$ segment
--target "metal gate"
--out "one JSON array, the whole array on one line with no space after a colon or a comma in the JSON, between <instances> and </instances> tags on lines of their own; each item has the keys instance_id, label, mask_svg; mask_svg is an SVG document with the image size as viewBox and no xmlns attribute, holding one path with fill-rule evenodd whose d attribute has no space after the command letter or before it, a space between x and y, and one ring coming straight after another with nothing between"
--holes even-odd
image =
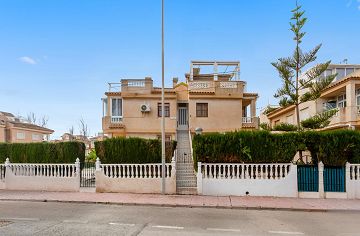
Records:
<instances>
[{"instance_id":1,"label":"metal gate","mask_svg":"<svg viewBox=\"0 0 360 236\"><path fill-rule=\"evenodd\" d=\"M91 162L83 162L85 163L81 163L80 167L81 171L80 180L80 187L95 187L95 172L96 168L95 167L95 163Z\"/></svg>"},{"instance_id":2,"label":"metal gate","mask_svg":"<svg viewBox=\"0 0 360 236\"><path fill-rule=\"evenodd\" d=\"M325 165L323 174L324 180L324 191L327 192L345 192L345 167L332 167L326 166Z\"/></svg>"},{"instance_id":3,"label":"metal gate","mask_svg":"<svg viewBox=\"0 0 360 236\"><path fill-rule=\"evenodd\" d=\"M187 107L179 107L178 110L178 128L181 129L187 129L188 127L188 111Z\"/></svg>"},{"instance_id":4,"label":"metal gate","mask_svg":"<svg viewBox=\"0 0 360 236\"><path fill-rule=\"evenodd\" d=\"M317 166L307 165L299 165L297 166L298 186L298 191L305 192L318 192L319 181L318 168Z\"/></svg>"}]
</instances>

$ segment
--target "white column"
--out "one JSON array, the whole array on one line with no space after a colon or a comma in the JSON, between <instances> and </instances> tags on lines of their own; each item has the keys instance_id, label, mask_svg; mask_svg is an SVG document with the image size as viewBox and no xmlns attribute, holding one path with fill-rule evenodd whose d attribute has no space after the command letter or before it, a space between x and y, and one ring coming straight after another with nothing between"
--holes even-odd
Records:
<instances>
[{"instance_id":1,"label":"white column","mask_svg":"<svg viewBox=\"0 0 360 236\"><path fill-rule=\"evenodd\" d=\"M214 64L214 80L217 81L218 79L218 65L216 61Z\"/></svg>"},{"instance_id":2,"label":"white column","mask_svg":"<svg viewBox=\"0 0 360 236\"><path fill-rule=\"evenodd\" d=\"M79 158L77 158L75 163L76 175L77 176L81 177L80 176L80 170L81 172L80 167L80 162Z\"/></svg>"},{"instance_id":3,"label":"white column","mask_svg":"<svg viewBox=\"0 0 360 236\"><path fill-rule=\"evenodd\" d=\"M324 185L323 173L324 169L324 164L320 161L318 164L318 170L319 186L319 198L325 198Z\"/></svg>"},{"instance_id":4,"label":"white column","mask_svg":"<svg viewBox=\"0 0 360 236\"><path fill-rule=\"evenodd\" d=\"M193 63L191 63L190 68L190 79L188 80L193 81Z\"/></svg>"},{"instance_id":5,"label":"white column","mask_svg":"<svg viewBox=\"0 0 360 236\"><path fill-rule=\"evenodd\" d=\"M96 166L96 170L100 170L101 169L100 164L101 166L101 162L98 156L96 159L96 164L95 162Z\"/></svg>"},{"instance_id":6,"label":"white column","mask_svg":"<svg viewBox=\"0 0 360 236\"><path fill-rule=\"evenodd\" d=\"M201 195L202 193L202 177L201 166L201 162L198 162L197 175L197 189L198 195Z\"/></svg>"},{"instance_id":7,"label":"white column","mask_svg":"<svg viewBox=\"0 0 360 236\"><path fill-rule=\"evenodd\" d=\"M347 162L345 168L345 175L346 179L345 177L346 182L345 185L347 196L348 199L354 199L355 197L353 189L351 185L350 172L350 164L351 163Z\"/></svg>"}]
</instances>

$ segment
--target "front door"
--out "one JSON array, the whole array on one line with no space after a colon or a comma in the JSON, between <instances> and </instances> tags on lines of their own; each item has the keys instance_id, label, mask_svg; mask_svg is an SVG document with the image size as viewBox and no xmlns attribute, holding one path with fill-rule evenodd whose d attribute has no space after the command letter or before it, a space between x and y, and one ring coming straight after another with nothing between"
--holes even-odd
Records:
<instances>
[{"instance_id":1,"label":"front door","mask_svg":"<svg viewBox=\"0 0 360 236\"><path fill-rule=\"evenodd\" d=\"M178 129L181 130L187 130L188 128L188 108L186 103L182 103L178 105L178 115L177 119Z\"/></svg>"}]
</instances>

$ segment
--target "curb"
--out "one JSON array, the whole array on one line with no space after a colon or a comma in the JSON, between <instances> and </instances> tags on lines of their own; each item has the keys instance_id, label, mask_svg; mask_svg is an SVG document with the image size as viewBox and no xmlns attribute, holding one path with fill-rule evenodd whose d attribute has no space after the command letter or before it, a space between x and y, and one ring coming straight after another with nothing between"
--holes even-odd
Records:
<instances>
[{"instance_id":1,"label":"curb","mask_svg":"<svg viewBox=\"0 0 360 236\"><path fill-rule=\"evenodd\" d=\"M128 206L139 206L162 207L171 207L176 208L174 207L191 208L207 208L222 209L245 210L271 211L286 211L309 212L354 212L358 213L360 210L350 209L321 209L299 208L287 208L265 207L259 206L255 207L241 206L220 206L202 205L204 206L198 205L188 205L166 204L140 203L134 203L112 202L89 201L63 200L59 200L37 199L0 199L0 202L12 201L27 202L47 202L62 203L85 204L113 205Z\"/></svg>"}]
</instances>

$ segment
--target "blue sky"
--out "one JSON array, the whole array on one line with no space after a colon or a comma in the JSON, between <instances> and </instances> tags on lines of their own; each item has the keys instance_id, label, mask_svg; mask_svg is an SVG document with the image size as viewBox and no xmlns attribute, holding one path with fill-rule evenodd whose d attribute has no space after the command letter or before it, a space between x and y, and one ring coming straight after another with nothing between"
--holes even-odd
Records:
<instances>
[{"instance_id":1,"label":"blue sky","mask_svg":"<svg viewBox=\"0 0 360 236\"><path fill-rule=\"evenodd\" d=\"M161 73L161 0L153 0L60 0L56 1L42 0L0 0L0 110L6 111L25 116L30 112L49 117L48 127L57 131L52 138L56 138L73 126L77 132L79 120L83 118L88 123L91 134L101 131L102 104L100 100L107 88L107 82L116 82L123 78L140 78L151 75L156 85L160 85ZM276 72L269 63L281 57L290 55L294 46L288 24L295 1L283 0L221 0L166 0L165 30L166 84L170 86L172 77L184 78L184 73L189 71L189 61L194 60L241 60L241 79L248 82L248 91L259 93L258 109L270 103L276 104L273 94L281 84ZM318 63L329 59L337 63L346 58L349 63L360 63L360 0L300 0L309 19L305 29L307 33L303 45L306 50L320 43L324 44L319 53Z\"/></svg>"}]
</instances>

